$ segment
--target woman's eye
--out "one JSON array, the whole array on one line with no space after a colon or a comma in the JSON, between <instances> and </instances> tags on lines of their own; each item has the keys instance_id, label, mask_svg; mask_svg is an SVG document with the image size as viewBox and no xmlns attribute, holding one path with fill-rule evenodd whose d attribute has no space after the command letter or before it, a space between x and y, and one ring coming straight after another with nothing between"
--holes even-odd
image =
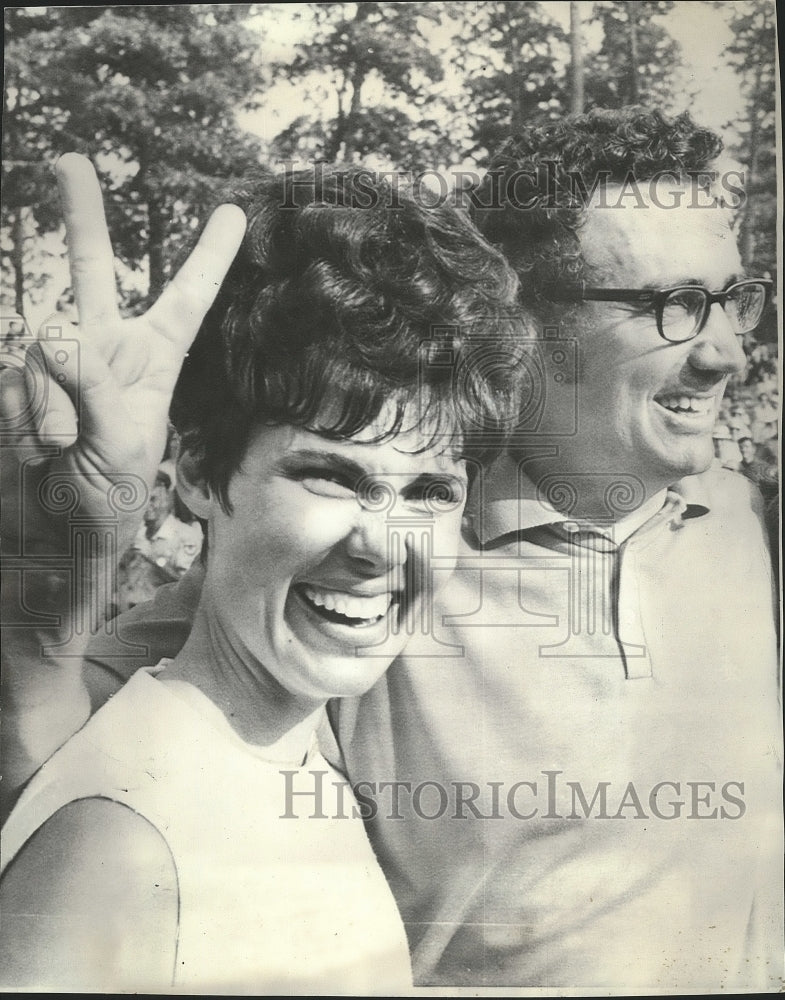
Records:
<instances>
[{"instance_id":1,"label":"woman's eye","mask_svg":"<svg viewBox=\"0 0 785 1000\"><path fill-rule=\"evenodd\" d=\"M414 488L407 492L405 500L408 504L424 508L435 514L446 513L456 509L461 506L465 498L465 492L461 484L455 481L435 479L423 484L419 484Z\"/></svg>"},{"instance_id":2,"label":"woman's eye","mask_svg":"<svg viewBox=\"0 0 785 1000\"><path fill-rule=\"evenodd\" d=\"M343 477L331 472L325 471L321 472L310 472L299 477L305 489L318 495L342 499L355 497L355 487Z\"/></svg>"}]
</instances>

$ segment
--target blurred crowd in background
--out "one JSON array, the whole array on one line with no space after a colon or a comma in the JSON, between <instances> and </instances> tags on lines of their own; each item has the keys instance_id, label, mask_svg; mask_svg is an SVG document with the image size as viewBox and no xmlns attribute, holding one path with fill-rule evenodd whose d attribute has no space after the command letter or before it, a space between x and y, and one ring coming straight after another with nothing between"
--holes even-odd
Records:
<instances>
[{"instance_id":1,"label":"blurred crowd in background","mask_svg":"<svg viewBox=\"0 0 785 1000\"><path fill-rule=\"evenodd\" d=\"M749 335L744 342L748 360L746 371L730 383L720 407L714 430L715 465L740 472L761 487L777 486L778 472L779 361L774 344L758 344Z\"/></svg>"}]
</instances>

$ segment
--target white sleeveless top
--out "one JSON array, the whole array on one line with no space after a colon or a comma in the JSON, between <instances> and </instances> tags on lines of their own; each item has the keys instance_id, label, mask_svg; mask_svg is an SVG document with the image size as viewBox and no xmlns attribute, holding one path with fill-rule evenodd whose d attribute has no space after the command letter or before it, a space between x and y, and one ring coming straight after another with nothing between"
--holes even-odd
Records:
<instances>
[{"instance_id":1,"label":"white sleeveless top","mask_svg":"<svg viewBox=\"0 0 785 1000\"><path fill-rule=\"evenodd\" d=\"M404 930L394 901L368 841L350 788L314 747L301 767L272 763L259 758L226 724L226 729L146 671L139 671L37 774L20 799L3 830L1 863L3 870L33 833L58 810L73 800L97 796L125 804L152 823L168 844L176 867L180 912L173 987L220 993L259 992L386 993L392 995L411 986L410 962Z\"/></svg>"}]
</instances>

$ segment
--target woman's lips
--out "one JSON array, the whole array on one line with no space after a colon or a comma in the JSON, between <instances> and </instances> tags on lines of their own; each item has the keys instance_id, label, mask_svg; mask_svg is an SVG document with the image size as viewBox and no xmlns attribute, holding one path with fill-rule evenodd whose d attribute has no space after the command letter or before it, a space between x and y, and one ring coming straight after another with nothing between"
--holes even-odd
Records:
<instances>
[{"instance_id":1,"label":"woman's lips","mask_svg":"<svg viewBox=\"0 0 785 1000\"><path fill-rule=\"evenodd\" d=\"M300 584L295 588L307 606L326 621L355 628L366 627L376 624L387 614L394 600L394 595L390 590L371 596L360 596L343 591L323 589L310 584Z\"/></svg>"}]
</instances>

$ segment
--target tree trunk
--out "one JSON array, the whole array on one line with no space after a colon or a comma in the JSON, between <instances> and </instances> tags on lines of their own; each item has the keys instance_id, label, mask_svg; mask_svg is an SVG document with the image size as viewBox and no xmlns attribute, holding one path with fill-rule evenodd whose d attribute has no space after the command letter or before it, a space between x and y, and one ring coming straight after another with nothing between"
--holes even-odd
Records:
<instances>
[{"instance_id":1,"label":"tree trunk","mask_svg":"<svg viewBox=\"0 0 785 1000\"><path fill-rule=\"evenodd\" d=\"M21 206L15 209L11 230L11 240L12 244L10 256L14 270L14 290L15 310L20 316L24 316L24 257L25 229L22 214L24 210Z\"/></svg>"},{"instance_id":2,"label":"tree trunk","mask_svg":"<svg viewBox=\"0 0 785 1000\"><path fill-rule=\"evenodd\" d=\"M571 112L580 114L584 108L584 78L583 55L583 45L580 3L573 0L570 4L570 36L571 58Z\"/></svg>"},{"instance_id":3,"label":"tree trunk","mask_svg":"<svg viewBox=\"0 0 785 1000\"><path fill-rule=\"evenodd\" d=\"M748 170L745 187L746 197L739 235L739 247L743 265L747 268L751 268L756 254L755 202L759 169L759 157L760 143L758 119L756 111L752 107L750 117ZM758 93L760 85L760 75L758 72L756 82L756 88L752 93Z\"/></svg>"},{"instance_id":4,"label":"tree trunk","mask_svg":"<svg viewBox=\"0 0 785 1000\"><path fill-rule=\"evenodd\" d=\"M365 71L356 66L352 81L352 96L349 110L345 125L343 159L350 162L357 145L359 123L358 118L361 107L361 90L365 77Z\"/></svg>"},{"instance_id":5,"label":"tree trunk","mask_svg":"<svg viewBox=\"0 0 785 1000\"><path fill-rule=\"evenodd\" d=\"M507 51L511 70L513 86L513 97L511 109L511 131L513 135L519 133L525 125L526 117L525 68L521 54L521 41L518 31L512 29L507 34ZM513 24L513 14L509 0L504 6L509 13L508 21Z\"/></svg>"},{"instance_id":6,"label":"tree trunk","mask_svg":"<svg viewBox=\"0 0 785 1000\"><path fill-rule=\"evenodd\" d=\"M351 97L349 111L343 114L342 102L339 102L339 113L333 134L324 149L327 161L339 158L350 161L357 144L358 117L361 106L361 89L367 74L367 70L355 53L355 62L345 70L345 79L351 88ZM356 6L355 15L352 24L358 24L367 20L373 5L359 1ZM348 36L351 43L351 29ZM341 93L346 89L345 84Z\"/></svg>"},{"instance_id":7,"label":"tree trunk","mask_svg":"<svg viewBox=\"0 0 785 1000\"><path fill-rule=\"evenodd\" d=\"M147 229L148 287L147 301L149 306L153 304L161 294L165 284L164 261L164 244L166 229L163 204L155 195L150 187L148 173L150 160L147 150L143 148L139 154L139 169L136 180L136 185L142 200L147 207L148 224Z\"/></svg>"},{"instance_id":8,"label":"tree trunk","mask_svg":"<svg viewBox=\"0 0 785 1000\"><path fill-rule=\"evenodd\" d=\"M163 290L165 283L164 244L166 230L162 203L149 196L147 201L148 209L148 259L149 275L148 300L151 304L157 300Z\"/></svg>"},{"instance_id":9,"label":"tree trunk","mask_svg":"<svg viewBox=\"0 0 785 1000\"><path fill-rule=\"evenodd\" d=\"M636 0L628 0L627 5L629 24L629 98L630 104L637 104L639 100L638 74L637 17L635 7Z\"/></svg>"}]
</instances>

